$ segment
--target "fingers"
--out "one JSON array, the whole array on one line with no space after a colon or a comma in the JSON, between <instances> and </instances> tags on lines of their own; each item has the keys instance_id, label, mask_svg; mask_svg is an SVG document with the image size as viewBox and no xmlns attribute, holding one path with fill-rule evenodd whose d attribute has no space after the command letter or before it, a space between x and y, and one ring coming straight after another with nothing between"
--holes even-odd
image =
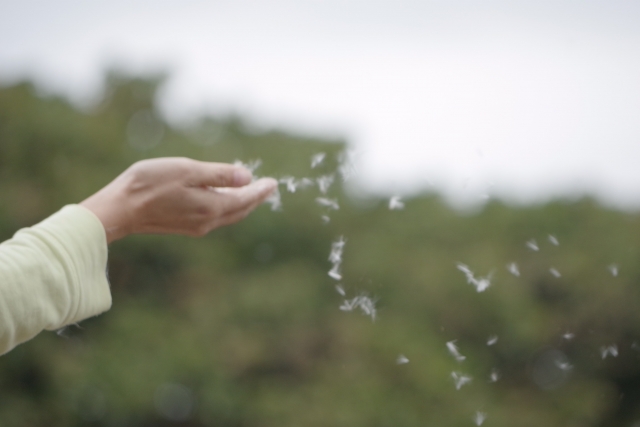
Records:
<instances>
[{"instance_id":1,"label":"fingers","mask_svg":"<svg viewBox=\"0 0 640 427\"><path fill-rule=\"evenodd\" d=\"M232 213L244 210L251 207L255 208L265 200L277 187L277 181L272 178L263 178L243 187L237 188L214 189L207 195L209 199L207 203L216 204L222 208L219 210L221 218L222 217Z\"/></svg>"},{"instance_id":2,"label":"fingers","mask_svg":"<svg viewBox=\"0 0 640 427\"><path fill-rule=\"evenodd\" d=\"M224 163L218 163L194 161L193 174L194 186L227 187L239 187L244 186L250 183L252 179L252 173L247 169L243 167Z\"/></svg>"},{"instance_id":3,"label":"fingers","mask_svg":"<svg viewBox=\"0 0 640 427\"><path fill-rule=\"evenodd\" d=\"M271 178L262 178L249 185L239 188L218 188L207 191L206 199L199 201L209 206L217 205L218 209L211 210L211 212L216 212L215 216L211 217L205 222L200 222L195 228L195 235L201 236L206 234L216 228L232 224L239 221L244 218L258 206L274 191L277 186L277 181Z\"/></svg>"}]
</instances>

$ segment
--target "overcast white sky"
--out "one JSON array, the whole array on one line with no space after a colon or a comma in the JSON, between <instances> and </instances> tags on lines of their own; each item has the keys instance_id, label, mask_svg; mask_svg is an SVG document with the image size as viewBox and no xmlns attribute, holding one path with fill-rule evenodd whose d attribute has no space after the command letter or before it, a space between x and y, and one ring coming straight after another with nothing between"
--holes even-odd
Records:
<instances>
[{"instance_id":1,"label":"overcast white sky","mask_svg":"<svg viewBox=\"0 0 640 427\"><path fill-rule=\"evenodd\" d=\"M135 71L169 69L173 74L162 99L165 112L176 121L198 112L235 110L246 114L259 124L330 135L344 135L356 149L361 187L380 192L410 192L433 187L458 203L475 203L492 194L514 201L530 202L588 192L619 207L640 207L640 3L628 0L483 1L323 0L204 1L132 0L88 1L0 0L0 81L11 82L26 76L35 77L44 88L83 100L98 92L103 69L115 62Z\"/></svg>"}]
</instances>

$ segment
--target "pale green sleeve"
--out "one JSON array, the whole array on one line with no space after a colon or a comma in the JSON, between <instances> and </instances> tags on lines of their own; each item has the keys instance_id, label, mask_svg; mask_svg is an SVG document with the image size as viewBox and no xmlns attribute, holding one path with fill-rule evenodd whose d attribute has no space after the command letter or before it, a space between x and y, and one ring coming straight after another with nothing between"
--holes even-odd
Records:
<instances>
[{"instance_id":1,"label":"pale green sleeve","mask_svg":"<svg viewBox=\"0 0 640 427\"><path fill-rule=\"evenodd\" d=\"M107 243L104 229L100 221L92 212L78 205L69 205L35 226L18 231L13 238L0 244L0 354L4 354L19 344L32 338L44 329L54 330L101 313L109 309L111 305L110 287L106 277Z\"/></svg>"}]
</instances>

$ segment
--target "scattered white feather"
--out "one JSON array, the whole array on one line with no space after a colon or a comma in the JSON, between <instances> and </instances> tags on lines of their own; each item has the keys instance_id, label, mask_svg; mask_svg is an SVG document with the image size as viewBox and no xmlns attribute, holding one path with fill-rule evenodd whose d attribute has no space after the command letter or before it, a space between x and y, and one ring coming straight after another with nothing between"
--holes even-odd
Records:
<instances>
[{"instance_id":1,"label":"scattered white feather","mask_svg":"<svg viewBox=\"0 0 640 427\"><path fill-rule=\"evenodd\" d=\"M336 280L341 280L342 276L340 272L340 266L342 262L342 255L343 251L346 241L342 235L336 241L332 243L332 247L329 256L329 261L333 264L332 269L328 273L329 276Z\"/></svg>"},{"instance_id":2,"label":"scattered white feather","mask_svg":"<svg viewBox=\"0 0 640 427\"><path fill-rule=\"evenodd\" d=\"M240 166L245 168L249 170L253 173L262 165L262 160L260 159L255 159L257 160L252 160L247 163L243 163L243 162L239 160L235 160L233 164L236 166Z\"/></svg>"},{"instance_id":3,"label":"scattered white feather","mask_svg":"<svg viewBox=\"0 0 640 427\"><path fill-rule=\"evenodd\" d=\"M561 277L561 273L555 268L550 268L549 271L554 277L559 278Z\"/></svg>"},{"instance_id":4,"label":"scattered white feather","mask_svg":"<svg viewBox=\"0 0 640 427\"><path fill-rule=\"evenodd\" d=\"M575 334L571 332L566 332L563 336L564 339L569 341L575 338Z\"/></svg>"},{"instance_id":5,"label":"scattered white feather","mask_svg":"<svg viewBox=\"0 0 640 427\"><path fill-rule=\"evenodd\" d=\"M375 321L377 313L375 305L375 301L369 297L365 293L355 297L350 300L345 300L339 308L341 310L347 312L353 311L356 308L360 308L363 314L371 317L372 321Z\"/></svg>"},{"instance_id":6,"label":"scattered white feather","mask_svg":"<svg viewBox=\"0 0 640 427\"><path fill-rule=\"evenodd\" d=\"M616 264L612 264L608 266L608 268L613 277L617 277L619 272L619 269L617 265Z\"/></svg>"},{"instance_id":7,"label":"scattered white feather","mask_svg":"<svg viewBox=\"0 0 640 427\"><path fill-rule=\"evenodd\" d=\"M322 164L326 156L326 153L322 152L315 154L311 157L311 168L314 168Z\"/></svg>"},{"instance_id":8,"label":"scattered white feather","mask_svg":"<svg viewBox=\"0 0 640 427\"><path fill-rule=\"evenodd\" d=\"M477 426L481 426L483 424L487 417L486 413L479 411L478 410L474 416L474 421Z\"/></svg>"},{"instance_id":9,"label":"scattered white feather","mask_svg":"<svg viewBox=\"0 0 640 427\"><path fill-rule=\"evenodd\" d=\"M312 179L305 177L304 177L297 181L297 184L300 189L305 189L310 187L314 185L314 181Z\"/></svg>"},{"instance_id":10,"label":"scattered white feather","mask_svg":"<svg viewBox=\"0 0 640 427\"><path fill-rule=\"evenodd\" d=\"M526 246L530 249L534 251L539 251L539 247L535 239L532 239L526 242Z\"/></svg>"},{"instance_id":11,"label":"scattered white feather","mask_svg":"<svg viewBox=\"0 0 640 427\"><path fill-rule=\"evenodd\" d=\"M518 265L514 262L511 263L507 265L507 270L513 275L517 277L521 276L520 275L520 273Z\"/></svg>"},{"instance_id":12,"label":"scattered white feather","mask_svg":"<svg viewBox=\"0 0 640 427\"><path fill-rule=\"evenodd\" d=\"M398 356L396 360L396 364L400 365L401 364L405 364L409 363L409 359L405 356L401 354L401 355Z\"/></svg>"},{"instance_id":13,"label":"scattered white feather","mask_svg":"<svg viewBox=\"0 0 640 427\"><path fill-rule=\"evenodd\" d=\"M346 293L343 287L339 284L338 284L334 286L336 290L342 297L346 296Z\"/></svg>"},{"instance_id":14,"label":"scattered white feather","mask_svg":"<svg viewBox=\"0 0 640 427\"><path fill-rule=\"evenodd\" d=\"M489 337L487 341L487 346L491 346L496 344L498 341L498 337L497 335L493 335Z\"/></svg>"},{"instance_id":15,"label":"scattered white feather","mask_svg":"<svg viewBox=\"0 0 640 427\"><path fill-rule=\"evenodd\" d=\"M326 175L316 178L316 182L320 191L322 194L326 194L331 186L334 180L334 176L332 175Z\"/></svg>"},{"instance_id":16,"label":"scattered white feather","mask_svg":"<svg viewBox=\"0 0 640 427\"><path fill-rule=\"evenodd\" d=\"M456 361L461 362L465 360L466 356L461 355L458 348L455 343L457 341L455 340L446 343L446 346L449 352L456 360Z\"/></svg>"},{"instance_id":17,"label":"scattered white feather","mask_svg":"<svg viewBox=\"0 0 640 427\"><path fill-rule=\"evenodd\" d=\"M279 182L286 185L287 190L291 193L295 193L297 188L297 183L294 177L290 176L286 176L279 179Z\"/></svg>"},{"instance_id":18,"label":"scattered white feather","mask_svg":"<svg viewBox=\"0 0 640 427\"><path fill-rule=\"evenodd\" d=\"M269 204L270 204L272 212L273 211L280 211L282 208L281 196L279 191L277 187L276 188L272 194L264 201Z\"/></svg>"},{"instance_id":19,"label":"scattered white feather","mask_svg":"<svg viewBox=\"0 0 640 427\"><path fill-rule=\"evenodd\" d=\"M485 277L480 277L476 278L473 273L469 268L469 267L462 263L458 263L457 268L465 274L468 283L476 287L477 292L482 292L486 290L491 284L492 273Z\"/></svg>"},{"instance_id":20,"label":"scattered white feather","mask_svg":"<svg viewBox=\"0 0 640 427\"><path fill-rule=\"evenodd\" d=\"M327 215L323 215L322 214L321 219L323 223L324 224L328 224L330 221L330 217Z\"/></svg>"},{"instance_id":21,"label":"scattered white feather","mask_svg":"<svg viewBox=\"0 0 640 427\"><path fill-rule=\"evenodd\" d=\"M340 236L335 242L333 242L328 260L334 264L342 262L342 256L344 247L346 243L344 236Z\"/></svg>"},{"instance_id":22,"label":"scattered white feather","mask_svg":"<svg viewBox=\"0 0 640 427\"><path fill-rule=\"evenodd\" d=\"M405 205L401 200L400 196L392 196L389 201L388 208L391 210L400 210L404 209Z\"/></svg>"},{"instance_id":23,"label":"scattered white feather","mask_svg":"<svg viewBox=\"0 0 640 427\"><path fill-rule=\"evenodd\" d=\"M604 346L600 348L600 352L602 359L604 359L610 355L614 357L618 357L618 348L616 344L609 346Z\"/></svg>"},{"instance_id":24,"label":"scattered white feather","mask_svg":"<svg viewBox=\"0 0 640 427\"><path fill-rule=\"evenodd\" d=\"M565 372L568 372L572 370L573 369L573 365L572 365L567 361L555 360L555 365L561 370Z\"/></svg>"},{"instance_id":25,"label":"scattered white feather","mask_svg":"<svg viewBox=\"0 0 640 427\"><path fill-rule=\"evenodd\" d=\"M557 238L553 235L549 234L548 237L548 239L553 245L558 246L559 246L559 242Z\"/></svg>"},{"instance_id":26,"label":"scattered white feather","mask_svg":"<svg viewBox=\"0 0 640 427\"><path fill-rule=\"evenodd\" d=\"M335 264L328 273L329 276L335 280L340 281L338 280L342 280L342 275L340 271L340 264Z\"/></svg>"},{"instance_id":27,"label":"scattered white feather","mask_svg":"<svg viewBox=\"0 0 640 427\"><path fill-rule=\"evenodd\" d=\"M455 386L456 390L460 390L462 386L466 385L472 381L472 378L459 372L455 371L451 373L451 376L454 381Z\"/></svg>"},{"instance_id":28,"label":"scattered white feather","mask_svg":"<svg viewBox=\"0 0 640 427\"><path fill-rule=\"evenodd\" d=\"M339 205L336 199L330 199L322 197L318 197L317 199L316 197L316 202L320 205L335 210L339 210Z\"/></svg>"},{"instance_id":29,"label":"scattered white feather","mask_svg":"<svg viewBox=\"0 0 640 427\"><path fill-rule=\"evenodd\" d=\"M494 383L498 381L500 377L500 375L497 369L494 368L491 372L489 377L489 381L492 383Z\"/></svg>"}]
</instances>

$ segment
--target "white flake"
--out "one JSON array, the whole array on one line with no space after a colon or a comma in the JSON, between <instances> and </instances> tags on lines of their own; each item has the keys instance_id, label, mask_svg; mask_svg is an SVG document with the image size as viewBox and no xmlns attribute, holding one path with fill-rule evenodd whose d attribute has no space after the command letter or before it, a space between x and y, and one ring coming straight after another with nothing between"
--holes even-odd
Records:
<instances>
[{"instance_id":1,"label":"white flake","mask_svg":"<svg viewBox=\"0 0 640 427\"><path fill-rule=\"evenodd\" d=\"M493 335L489 337L487 341L487 346L491 346L496 344L498 340L498 336L497 335Z\"/></svg>"},{"instance_id":2,"label":"white flake","mask_svg":"<svg viewBox=\"0 0 640 427\"><path fill-rule=\"evenodd\" d=\"M339 270L340 270L340 264L335 264L332 268L328 273L329 276L335 280L340 281L338 280L342 280L342 275Z\"/></svg>"},{"instance_id":3,"label":"white flake","mask_svg":"<svg viewBox=\"0 0 640 427\"><path fill-rule=\"evenodd\" d=\"M332 243L332 246L328 260L333 264L332 268L328 273L329 276L336 280L341 280L342 276L340 272L340 267L342 260L342 255L344 246L346 241L342 235L336 241Z\"/></svg>"},{"instance_id":4,"label":"white flake","mask_svg":"<svg viewBox=\"0 0 640 427\"><path fill-rule=\"evenodd\" d=\"M575 338L575 334L571 332L566 332L563 336L564 339L569 341Z\"/></svg>"},{"instance_id":5,"label":"white flake","mask_svg":"<svg viewBox=\"0 0 640 427\"><path fill-rule=\"evenodd\" d=\"M340 236L336 241L332 243L332 246L328 260L334 264L342 262L342 255L344 247L346 243L344 236Z\"/></svg>"},{"instance_id":6,"label":"white flake","mask_svg":"<svg viewBox=\"0 0 640 427\"><path fill-rule=\"evenodd\" d=\"M521 276L520 275L520 272L518 266L515 262L513 262L507 265L507 270L513 275L517 277Z\"/></svg>"},{"instance_id":7,"label":"white flake","mask_svg":"<svg viewBox=\"0 0 640 427\"><path fill-rule=\"evenodd\" d=\"M401 354L401 355L398 356L396 360L396 364L400 365L401 364L405 364L409 363L409 359L405 356Z\"/></svg>"},{"instance_id":8,"label":"white flake","mask_svg":"<svg viewBox=\"0 0 640 427\"><path fill-rule=\"evenodd\" d=\"M315 199L317 203L322 206L327 207L334 210L339 210L339 206L337 200L333 199L330 199L322 197L319 197Z\"/></svg>"},{"instance_id":9,"label":"white flake","mask_svg":"<svg viewBox=\"0 0 640 427\"><path fill-rule=\"evenodd\" d=\"M554 268L550 268L549 271L554 277L559 278L561 277L561 273L556 269Z\"/></svg>"},{"instance_id":10,"label":"white flake","mask_svg":"<svg viewBox=\"0 0 640 427\"><path fill-rule=\"evenodd\" d=\"M281 195L277 187L276 188L272 194L265 200L265 202L271 205L271 210L274 211L278 211L282 209Z\"/></svg>"},{"instance_id":11,"label":"white flake","mask_svg":"<svg viewBox=\"0 0 640 427\"><path fill-rule=\"evenodd\" d=\"M616 344L609 346L604 346L600 348L600 352L602 359L604 359L609 355L616 357L618 356L618 348Z\"/></svg>"},{"instance_id":12,"label":"white flake","mask_svg":"<svg viewBox=\"0 0 640 427\"><path fill-rule=\"evenodd\" d=\"M248 162L246 164L239 160L235 160L233 164L236 166L240 166L245 168L249 170L253 173L260 167L262 163L262 159L257 159Z\"/></svg>"},{"instance_id":13,"label":"white flake","mask_svg":"<svg viewBox=\"0 0 640 427\"><path fill-rule=\"evenodd\" d=\"M489 379L490 378L489 382L494 383L498 381L500 377L499 372L495 368L491 371Z\"/></svg>"},{"instance_id":14,"label":"white flake","mask_svg":"<svg viewBox=\"0 0 640 427\"><path fill-rule=\"evenodd\" d=\"M447 348L449 352L456 360L456 361L461 362L465 360L466 358L465 356L461 355L458 348L455 343L457 341L455 340L446 343Z\"/></svg>"},{"instance_id":15,"label":"white flake","mask_svg":"<svg viewBox=\"0 0 640 427\"><path fill-rule=\"evenodd\" d=\"M532 239L526 242L526 246L530 249L534 251L539 251L539 247L535 239Z\"/></svg>"},{"instance_id":16,"label":"white flake","mask_svg":"<svg viewBox=\"0 0 640 427\"><path fill-rule=\"evenodd\" d=\"M311 168L314 168L320 165L324 160L326 156L326 153L322 152L315 154L311 157Z\"/></svg>"},{"instance_id":17,"label":"white flake","mask_svg":"<svg viewBox=\"0 0 640 427\"><path fill-rule=\"evenodd\" d=\"M305 189L310 187L314 185L314 181L312 179L305 177L304 177L297 181L297 184L300 189Z\"/></svg>"},{"instance_id":18,"label":"white flake","mask_svg":"<svg viewBox=\"0 0 640 427\"><path fill-rule=\"evenodd\" d=\"M280 178L279 182L285 184L287 189L290 193L295 193L297 188L297 182L296 182L294 177L290 176L287 176Z\"/></svg>"},{"instance_id":19,"label":"white flake","mask_svg":"<svg viewBox=\"0 0 640 427\"><path fill-rule=\"evenodd\" d=\"M321 219L323 223L324 224L328 224L330 221L330 217L327 215L323 215L322 214Z\"/></svg>"},{"instance_id":20,"label":"white flake","mask_svg":"<svg viewBox=\"0 0 640 427\"><path fill-rule=\"evenodd\" d=\"M486 413L479 411L478 410L474 416L474 421L477 426L481 426L483 424L487 417Z\"/></svg>"},{"instance_id":21,"label":"white flake","mask_svg":"<svg viewBox=\"0 0 640 427\"><path fill-rule=\"evenodd\" d=\"M548 237L548 239L553 245L558 246L559 246L559 242L557 238L553 235L549 234Z\"/></svg>"},{"instance_id":22,"label":"white flake","mask_svg":"<svg viewBox=\"0 0 640 427\"><path fill-rule=\"evenodd\" d=\"M346 296L346 293L343 287L339 284L338 284L334 286L336 290L342 297Z\"/></svg>"},{"instance_id":23,"label":"white flake","mask_svg":"<svg viewBox=\"0 0 640 427\"><path fill-rule=\"evenodd\" d=\"M472 378L468 376L461 373L455 371L451 373L451 377L453 378L456 389L456 390L460 390L462 386L466 385L472 381Z\"/></svg>"},{"instance_id":24,"label":"white flake","mask_svg":"<svg viewBox=\"0 0 640 427\"><path fill-rule=\"evenodd\" d=\"M389 201L388 208L391 210L400 210L404 209L405 205L401 200L400 196L392 196Z\"/></svg>"},{"instance_id":25,"label":"white flake","mask_svg":"<svg viewBox=\"0 0 640 427\"><path fill-rule=\"evenodd\" d=\"M619 272L618 266L616 264L612 264L608 266L608 268L613 277L617 277Z\"/></svg>"},{"instance_id":26,"label":"white flake","mask_svg":"<svg viewBox=\"0 0 640 427\"><path fill-rule=\"evenodd\" d=\"M354 306L354 301L352 300L344 300L340 307L338 308L342 311L348 312L353 310Z\"/></svg>"},{"instance_id":27,"label":"white flake","mask_svg":"<svg viewBox=\"0 0 640 427\"><path fill-rule=\"evenodd\" d=\"M486 290L491 284L492 273L485 277L481 277L475 278L474 274L469 268L469 267L462 263L458 263L457 268L465 274L468 283L476 287L477 292L482 292Z\"/></svg>"},{"instance_id":28,"label":"white flake","mask_svg":"<svg viewBox=\"0 0 640 427\"><path fill-rule=\"evenodd\" d=\"M568 361L556 360L555 361L555 365L561 370L565 372L571 371L573 369L573 365L571 365Z\"/></svg>"},{"instance_id":29,"label":"white flake","mask_svg":"<svg viewBox=\"0 0 640 427\"><path fill-rule=\"evenodd\" d=\"M286 185L287 190L291 193L295 193L297 189L304 189L312 186L314 182L309 178L305 177L297 181L293 176L285 176L279 179L279 183Z\"/></svg>"},{"instance_id":30,"label":"white flake","mask_svg":"<svg viewBox=\"0 0 640 427\"><path fill-rule=\"evenodd\" d=\"M316 180L319 189L322 194L326 194L332 184L334 180L334 176L332 175L326 175L316 178Z\"/></svg>"},{"instance_id":31,"label":"white flake","mask_svg":"<svg viewBox=\"0 0 640 427\"><path fill-rule=\"evenodd\" d=\"M375 320L377 313L375 305L375 301L373 300L365 294L360 294L362 295L357 296L350 300L344 300L343 304L339 307L340 310L348 312L351 311L357 307L366 315L371 317L372 321L376 321Z\"/></svg>"}]
</instances>

